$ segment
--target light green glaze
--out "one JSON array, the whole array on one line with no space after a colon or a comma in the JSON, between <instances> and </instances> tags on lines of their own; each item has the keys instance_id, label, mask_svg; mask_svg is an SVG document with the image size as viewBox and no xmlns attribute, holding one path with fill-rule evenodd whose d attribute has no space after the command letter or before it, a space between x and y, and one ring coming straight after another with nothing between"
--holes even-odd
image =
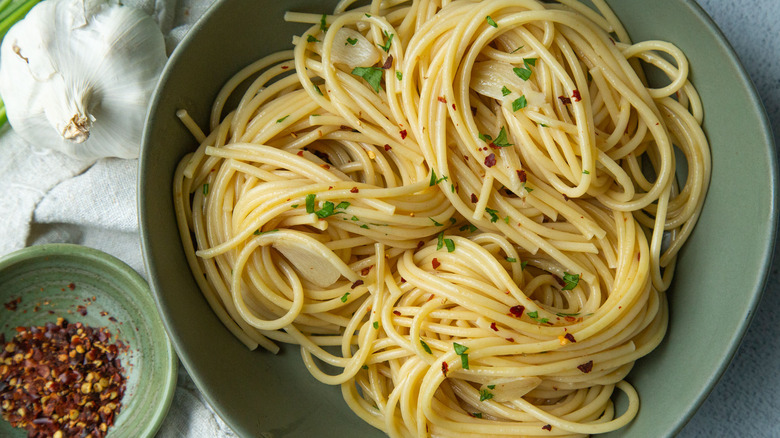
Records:
<instances>
[{"instance_id":1,"label":"light green glaze","mask_svg":"<svg viewBox=\"0 0 780 438\"><path fill-rule=\"evenodd\" d=\"M670 437L684 425L726 368L746 328L764 285L774 244L777 213L775 204L776 176L774 147L766 117L751 85L726 41L698 6L687 0L610 0L634 40L661 39L677 43L690 57L692 77L701 94L705 112L705 129L711 141L713 156L712 184L699 225L680 257L675 283L668 293L670 304L670 327L667 338L655 352L639 361L627 379L637 386L642 402L638 418L614 437ZM200 125L206 127L211 103L223 82L243 66L272 51L290 47L291 34L299 34L307 27L283 22L284 10L322 13L331 9L334 2L297 0L282 2L251 0L225 0L218 3L178 47L164 73L150 112L140 162L139 206L144 254L154 294L181 359L201 390L223 418L242 436L305 437L365 437L382 435L358 419L344 404L338 388L328 387L314 380L303 367L298 349L286 345L277 357L262 351L248 352L220 323L201 296L187 266L178 237L170 191L174 169L179 159L196 145L174 113L185 107Z\"/></svg>"},{"instance_id":2,"label":"light green glaze","mask_svg":"<svg viewBox=\"0 0 780 438\"><path fill-rule=\"evenodd\" d=\"M9 341L15 334L15 326L43 325L62 317L73 323L80 322L93 327L105 327L130 348L119 356L128 382L120 413L113 428L109 430L108 438L142 438L154 436L168 410L175 388L177 372L177 359L159 316L148 285L139 275L123 262L110 255L88 247L68 244L49 244L29 247L0 258L0 300L4 305L21 296L17 309L12 311L0 306L0 329ZM26 437L22 429L12 428L8 422L0 420L0 437ZM79 305L88 309L84 317L77 311Z\"/></svg>"}]
</instances>

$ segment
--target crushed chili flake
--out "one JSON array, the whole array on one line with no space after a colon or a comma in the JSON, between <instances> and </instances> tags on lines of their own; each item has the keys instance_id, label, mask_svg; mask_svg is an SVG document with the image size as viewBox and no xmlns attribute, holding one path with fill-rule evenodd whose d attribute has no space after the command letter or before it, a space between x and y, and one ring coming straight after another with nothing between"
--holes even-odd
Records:
<instances>
[{"instance_id":1,"label":"crushed chili flake","mask_svg":"<svg viewBox=\"0 0 780 438\"><path fill-rule=\"evenodd\" d=\"M439 102L444 103L446 104L447 102L446 98L442 96L439 96L437 99Z\"/></svg>"},{"instance_id":2,"label":"crushed chili flake","mask_svg":"<svg viewBox=\"0 0 780 438\"><path fill-rule=\"evenodd\" d=\"M77 307L77 312L83 316L86 316L87 314L87 309L85 306L81 305L80 305L78 306Z\"/></svg>"},{"instance_id":3,"label":"crushed chili flake","mask_svg":"<svg viewBox=\"0 0 780 438\"><path fill-rule=\"evenodd\" d=\"M21 297L18 297L4 304L5 309L10 310L8 311L13 311L17 310L19 302L20 304L21 302Z\"/></svg>"},{"instance_id":4,"label":"crushed chili flake","mask_svg":"<svg viewBox=\"0 0 780 438\"><path fill-rule=\"evenodd\" d=\"M407 137L407 131L405 130L401 130L400 133L401 138L404 139Z\"/></svg>"},{"instance_id":5,"label":"crushed chili flake","mask_svg":"<svg viewBox=\"0 0 780 438\"><path fill-rule=\"evenodd\" d=\"M519 179L521 183L523 183L527 182L527 175L525 171L521 169L516 171Z\"/></svg>"},{"instance_id":6,"label":"crushed chili flake","mask_svg":"<svg viewBox=\"0 0 780 438\"><path fill-rule=\"evenodd\" d=\"M574 91L573 89L572 97L574 100L575 101L579 101L581 100L581 96L579 90L575 89Z\"/></svg>"},{"instance_id":7,"label":"crushed chili flake","mask_svg":"<svg viewBox=\"0 0 780 438\"><path fill-rule=\"evenodd\" d=\"M498 330L497 326L495 322L493 322L490 324L490 328L495 331L499 331Z\"/></svg>"},{"instance_id":8,"label":"crushed chili flake","mask_svg":"<svg viewBox=\"0 0 780 438\"><path fill-rule=\"evenodd\" d=\"M514 341L514 339L510 337L504 339L507 341L513 343Z\"/></svg>"},{"instance_id":9,"label":"crushed chili flake","mask_svg":"<svg viewBox=\"0 0 780 438\"><path fill-rule=\"evenodd\" d=\"M286 65L282 65L281 68L281 69L285 70L289 68L290 67Z\"/></svg>"},{"instance_id":10,"label":"crushed chili flake","mask_svg":"<svg viewBox=\"0 0 780 438\"><path fill-rule=\"evenodd\" d=\"M393 56L391 55L389 55L386 59L383 65L382 64L382 69L386 69L384 70L391 68L393 63Z\"/></svg>"},{"instance_id":11,"label":"crushed chili flake","mask_svg":"<svg viewBox=\"0 0 780 438\"><path fill-rule=\"evenodd\" d=\"M350 192L353 193L358 193L359 191L360 190L356 187L354 187L350 189Z\"/></svg>"},{"instance_id":12,"label":"crushed chili flake","mask_svg":"<svg viewBox=\"0 0 780 438\"><path fill-rule=\"evenodd\" d=\"M300 150L297 152L297 155L302 157L303 156L303 152L304 151Z\"/></svg>"},{"instance_id":13,"label":"crushed chili flake","mask_svg":"<svg viewBox=\"0 0 780 438\"><path fill-rule=\"evenodd\" d=\"M472 203L477 203L478 201L478 200L477 196L473 193L470 195L470 199Z\"/></svg>"},{"instance_id":14,"label":"crushed chili flake","mask_svg":"<svg viewBox=\"0 0 780 438\"><path fill-rule=\"evenodd\" d=\"M401 312L397 310L393 310L393 312L392 313L397 316L401 316Z\"/></svg>"},{"instance_id":15,"label":"crushed chili flake","mask_svg":"<svg viewBox=\"0 0 780 438\"><path fill-rule=\"evenodd\" d=\"M511 307L509 310L511 315L512 315L519 318L523 315L525 308L523 305L518 305Z\"/></svg>"},{"instance_id":16,"label":"crushed chili flake","mask_svg":"<svg viewBox=\"0 0 780 438\"><path fill-rule=\"evenodd\" d=\"M364 284L363 280L358 279L351 285L351 289L354 289L359 286L363 284Z\"/></svg>"},{"instance_id":17,"label":"crushed chili flake","mask_svg":"<svg viewBox=\"0 0 780 438\"><path fill-rule=\"evenodd\" d=\"M588 373L592 371L593 365L593 361L591 360L583 364L577 366L577 367L580 371L584 373Z\"/></svg>"},{"instance_id":18,"label":"crushed chili flake","mask_svg":"<svg viewBox=\"0 0 780 438\"><path fill-rule=\"evenodd\" d=\"M0 394L2 417L13 426L26 429L29 436L91 436L95 438L104 437L120 411L126 383L122 366L118 357L120 351L128 348L120 342L108 344L111 334L103 327L96 329L81 323L72 324L59 317L56 324L49 321L45 326L18 327L16 336L5 344L0 356Z\"/></svg>"},{"instance_id":19,"label":"crushed chili flake","mask_svg":"<svg viewBox=\"0 0 780 438\"><path fill-rule=\"evenodd\" d=\"M76 286L73 282L69 283L68 288L71 290L75 290Z\"/></svg>"},{"instance_id":20,"label":"crushed chili flake","mask_svg":"<svg viewBox=\"0 0 780 438\"><path fill-rule=\"evenodd\" d=\"M547 424L541 427L543 428L541 429L545 430L550 431L552 430L552 426L549 424Z\"/></svg>"},{"instance_id":21,"label":"crushed chili flake","mask_svg":"<svg viewBox=\"0 0 780 438\"><path fill-rule=\"evenodd\" d=\"M564 336L565 339L572 343L576 343L576 341L574 337L571 333L566 333Z\"/></svg>"},{"instance_id":22,"label":"crushed chili flake","mask_svg":"<svg viewBox=\"0 0 780 438\"><path fill-rule=\"evenodd\" d=\"M441 265L437 258L433 258L432 261L432 265L433 269L436 269Z\"/></svg>"},{"instance_id":23,"label":"crushed chili flake","mask_svg":"<svg viewBox=\"0 0 780 438\"><path fill-rule=\"evenodd\" d=\"M442 364L441 369L444 376L446 377L448 372L448 363L445 361L443 361Z\"/></svg>"},{"instance_id":24,"label":"crushed chili flake","mask_svg":"<svg viewBox=\"0 0 780 438\"><path fill-rule=\"evenodd\" d=\"M367 276L372 268L373 266L373 265L361 269L361 276Z\"/></svg>"},{"instance_id":25,"label":"crushed chili flake","mask_svg":"<svg viewBox=\"0 0 780 438\"><path fill-rule=\"evenodd\" d=\"M390 151L392 148L389 144L385 144L384 146L384 150L386 151Z\"/></svg>"},{"instance_id":26,"label":"crushed chili flake","mask_svg":"<svg viewBox=\"0 0 780 438\"><path fill-rule=\"evenodd\" d=\"M563 96L559 96L558 98L560 99L563 104L569 104L571 103L571 99L569 97Z\"/></svg>"},{"instance_id":27,"label":"crushed chili flake","mask_svg":"<svg viewBox=\"0 0 780 438\"><path fill-rule=\"evenodd\" d=\"M485 159L484 162L485 166L490 167L488 168L495 166L496 162L496 158L494 153L490 153Z\"/></svg>"},{"instance_id":28,"label":"crushed chili flake","mask_svg":"<svg viewBox=\"0 0 780 438\"><path fill-rule=\"evenodd\" d=\"M452 109L456 111L457 110L456 108L456 104L453 103L452 105Z\"/></svg>"}]
</instances>

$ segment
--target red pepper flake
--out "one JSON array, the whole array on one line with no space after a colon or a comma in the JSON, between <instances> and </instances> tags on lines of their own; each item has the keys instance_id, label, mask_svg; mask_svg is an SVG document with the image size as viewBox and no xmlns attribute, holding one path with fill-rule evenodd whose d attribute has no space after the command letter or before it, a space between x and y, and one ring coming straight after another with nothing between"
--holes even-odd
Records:
<instances>
[{"instance_id":1,"label":"red pepper flake","mask_svg":"<svg viewBox=\"0 0 780 438\"><path fill-rule=\"evenodd\" d=\"M389 55L386 59L383 65L382 64L382 69L386 69L384 70L391 68L393 63L393 56L391 55Z\"/></svg>"},{"instance_id":2,"label":"red pepper flake","mask_svg":"<svg viewBox=\"0 0 780 438\"><path fill-rule=\"evenodd\" d=\"M363 280L358 279L351 285L351 289L354 289L359 286L363 284L364 284Z\"/></svg>"},{"instance_id":3,"label":"red pepper flake","mask_svg":"<svg viewBox=\"0 0 780 438\"><path fill-rule=\"evenodd\" d=\"M513 343L514 341L514 339L510 337L504 339L507 341Z\"/></svg>"},{"instance_id":4,"label":"red pepper flake","mask_svg":"<svg viewBox=\"0 0 780 438\"><path fill-rule=\"evenodd\" d=\"M576 343L576 341L574 337L571 333L566 333L564 336L565 339L572 343Z\"/></svg>"},{"instance_id":5,"label":"red pepper flake","mask_svg":"<svg viewBox=\"0 0 780 438\"><path fill-rule=\"evenodd\" d=\"M401 277L400 278L400 283L402 283L402 284L406 282L405 278Z\"/></svg>"},{"instance_id":6,"label":"red pepper flake","mask_svg":"<svg viewBox=\"0 0 780 438\"><path fill-rule=\"evenodd\" d=\"M285 70L289 68L290 67L286 65L282 65L281 68L283 70Z\"/></svg>"},{"instance_id":7,"label":"red pepper flake","mask_svg":"<svg viewBox=\"0 0 780 438\"><path fill-rule=\"evenodd\" d=\"M563 194L563 197L565 201L569 201L571 199L565 194Z\"/></svg>"},{"instance_id":8,"label":"red pepper flake","mask_svg":"<svg viewBox=\"0 0 780 438\"><path fill-rule=\"evenodd\" d=\"M525 171L521 169L516 171L519 179L521 183L523 183L527 182L527 175Z\"/></svg>"},{"instance_id":9,"label":"red pepper flake","mask_svg":"<svg viewBox=\"0 0 780 438\"><path fill-rule=\"evenodd\" d=\"M433 269L436 269L441 265L437 258L433 258L432 261L432 265Z\"/></svg>"},{"instance_id":10,"label":"red pepper flake","mask_svg":"<svg viewBox=\"0 0 780 438\"><path fill-rule=\"evenodd\" d=\"M478 201L478 200L477 196L473 193L470 195L470 199L472 203L477 203Z\"/></svg>"},{"instance_id":11,"label":"red pepper flake","mask_svg":"<svg viewBox=\"0 0 780 438\"><path fill-rule=\"evenodd\" d=\"M358 193L359 191L360 190L356 187L354 187L350 189L350 193Z\"/></svg>"},{"instance_id":12,"label":"red pepper flake","mask_svg":"<svg viewBox=\"0 0 780 438\"><path fill-rule=\"evenodd\" d=\"M563 104L569 104L571 103L571 99L569 97L563 96L559 96L558 98L560 99Z\"/></svg>"},{"instance_id":13,"label":"red pepper flake","mask_svg":"<svg viewBox=\"0 0 780 438\"><path fill-rule=\"evenodd\" d=\"M390 151L392 148L389 144L385 144L384 146L384 150L386 151Z\"/></svg>"},{"instance_id":14,"label":"red pepper flake","mask_svg":"<svg viewBox=\"0 0 780 438\"><path fill-rule=\"evenodd\" d=\"M445 103L446 105L447 101L446 98L442 96L438 96L437 100L442 103Z\"/></svg>"},{"instance_id":15,"label":"red pepper flake","mask_svg":"<svg viewBox=\"0 0 780 438\"><path fill-rule=\"evenodd\" d=\"M495 322L493 322L490 324L490 328L494 331L498 331L498 330L497 326Z\"/></svg>"},{"instance_id":16,"label":"red pepper flake","mask_svg":"<svg viewBox=\"0 0 780 438\"><path fill-rule=\"evenodd\" d=\"M445 361L443 361L442 364L441 369L444 376L446 377L448 372L448 363Z\"/></svg>"},{"instance_id":17,"label":"red pepper flake","mask_svg":"<svg viewBox=\"0 0 780 438\"><path fill-rule=\"evenodd\" d=\"M421 240L422 241L418 241L416 248L418 250L424 246L425 242Z\"/></svg>"},{"instance_id":18,"label":"red pepper flake","mask_svg":"<svg viewBox=\"0 0 780 438\"><path fill-rule=\"evenodd\" d=\"M456 111L457 110L456 108L456 104L453 103L452 105L452 109Z\"/></svg>"},{"instance_id":19,"label":"red pepper flake","mask_svg":"<svg viewBox=\"0 0 780 438\"><path fill-rule=\"evenodd\" d=\"M373 266L374 265L367 267L361 269L361 276L367 276L372 268Z\"/></svg>"},{"instance_id":20,"label":"red pepper flake","mask_svg":"<svg viewBox=\"0 0 780 438\"><path fill-rule=\"evenodd\" d=\"M584 373L588 373L592 371L593 365L593 361L591 360L583 364L577 366L577 367L580 371Z\"/></svg>"},{"instance_id":21,"label":"red pepper flake","mask_svg":"<svg viewBox=\"0 0 780 438\"><path fill-rule=\"evenodd\" d=\"M641 253L637 253L637 261L640 261L641 257Z\"/></svg>"},{"instance_id":22,"label":"red pepper flake","mask_svg":"<svg viewBox=\"0 0 780 438\"><path fill-rule=\"evenodd\" d=\"M511 307L509 310L511 315L519 318L523 315L525 308L523 305L518 305Z\"/></svg>"},{"instance_id":23,"label":"red pepper flake","mask_svg":"<svg viewBox=\"0 0 780 438\"><path fill-rule=\"evenodd\" d=\"M564 319L568 322L574 322L578 319L572 316L565 316Z\"/></svg>"},{"instance_id":24,"label":"red pepper flake","mask_svg":"<svg viewBox=\"0 0 780 438\"><path fill-rule=\"evenodd\" d=\"M405 130L401 130L400 133L401 138L404 139L407 137L407 131Z\"/></svg>"},{"instance_id":25,"label":"red pepper flake","mask_svg":"<svg viewBox=\"0 0 780 438\"><path fill-rule=\"evenodd\" d=\"M105 437L121 408L126 382L118 354L128 348L120 342L108 344L111 334L104 328L95 329L80 323L71 324L59 317L56 324L48 321L45 326L17 327L17 335L8 343L0 336L3 346L0 355L0 393L2 417L13 426L26 429L28 436L91 436L95 438ZM24 356L24 360L13 360L16 355Z\"/></svg>"},{"instance_id":26,"label":"red pepper flake","mask_svg":"<svg viewBox=\"0 0 780 438\"><path fill-rule=\"evenodd\" d=\"M573 98L575 102L577 102L581 100L581 96L579 91L580 90L577 89L573 90L572 97Z\"/></svg>"},{"instance_id":27,"label":"red pepper flake","mask_svg":"<svg viewBox=\"0 0 780 438\"><path fill-rule=\"evenodd\" d=\"M10 310L8 311L13 311L17 310L18 306L18 305L21 301L21 297L18 297L4 304L5 309Z\"/></svg>"},{"instance_id":28,"label":"red pepper flake","mask_svg":"<svg viewBox=\"0 0 780 438\"><path fill-rule=\"evenodd\" d=\"M83 316L86 316L87 314L87 309L85 306L81 305L80 305L78 306L77 307L77 312Z\"/></svg>"},{"instance_id":29,"label":"red pepper flake","mask_svg":"<svg viewBox=\"0 0 780 438\"><path fill-rule=\"evenodd\" d=\"M71 290L73 290L77 287L76 286L75 284L71 282L71 283L68 284L68 288Z\"/></svg>"},{"instance_id":30,"label":"red pepper flake","mask_svg":"<svg viewBox=\"0 0 780 438\"><path fill-rule=\"evenodd\" d=\"M330 169L330 165L326 164L328 163L324 163L320 165L322 168L327 170ZM331 187L332 189L332 186Z\"/></svg>"},{"instance_id":31,"label":"red pepper flake","mask_svg":"<svg viewBox=\"0 0 780 438\"><path fill-rule=\"evenodd\" d=\"M550 431L552 430L552 426L549 424L547 424L541 427L543 428L541 429L545 430Z\"/></svg>"},{"instance_id":32,"label":"red pepper flake","mask_svg":"<svg viewBox=\"0 0 780 438\"><path fill-rule=\"evenodd\" d=\"M432 293L427 299L426 301L430 301L435 298L435 294Z\"/></svg>"},{"instance_id":33,"label":"red pepper flake","mask_svg":"<svg viewBox=\"0 0 780 438\"><path fill-rule=\"evenodd\" d=\"M393 312L392 313L397 316L401 316L401 312L397 310L393 310Z\"/></svg>"},{"instance_id":34,"label":"red pepper flake","mask_svg":"<svg viewBox=\"0 0 780 438\"><path fill-rule=\"evenodd\" d=\"M302 157L304 153L302 150L299 150L297 153L297 155Z\"/></svg>"},{"instance_id":35,"label":"red pepper flake","mask_svg":"<svg viewBox=\"0 0 780 438\"><path fill-rule=\"evenodd\" d=\"M495 166L496 162L496 158L494 153L491 153L485 158L484 163L488 168Z\"/></svg>"}]
</instances>

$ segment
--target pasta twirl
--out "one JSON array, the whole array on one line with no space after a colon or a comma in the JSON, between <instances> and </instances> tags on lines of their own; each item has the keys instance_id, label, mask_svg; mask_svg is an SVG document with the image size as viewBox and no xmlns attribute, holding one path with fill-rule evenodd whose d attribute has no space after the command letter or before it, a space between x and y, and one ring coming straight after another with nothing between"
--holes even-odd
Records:
<instances>
[{"instance_id":1,"label":"pasta twirl","mask_svg":"<svg viewBox=\"0 0 780 438\"><path fill-rule=\"evenodd\" d=\"M635 361L656 348L668 326L665 292L673 275L676 257L699 217L709 180L710 164L699 99L689 79L686 57L674 45L660 41L631 42L615 15L599 0L594 11L575 0L387 1L356 7L343 0L332 14L317 15L289 12L286 19L312 25L293 40L295 49L271 54L244 69L226 84L214 104L210 124L204 133L183 110L178 113L201 146L182 160L175 175L174 196L181 235L190 265L204 295L226 326L250 348L261 346L275 353L280 342L299 345L305 366L321 383L340 385L345 401L359 417L391 436L580 436L617 430L637 415L640 397L625 379ZM668 79L659 88L649 85L642 68L649 65ZM234 110L224 104L242 82L251 83ZM628 407L618 411L611 400L616 390L627 394ZM688 164L684 182L676 170L681 158Z\"/></svg>"}]
</instances>

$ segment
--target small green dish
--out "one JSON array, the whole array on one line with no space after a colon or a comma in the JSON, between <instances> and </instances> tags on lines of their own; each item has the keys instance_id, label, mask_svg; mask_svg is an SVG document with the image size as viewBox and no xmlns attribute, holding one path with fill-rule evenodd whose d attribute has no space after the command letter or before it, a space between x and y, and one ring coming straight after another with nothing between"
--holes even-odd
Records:
<instances>
[{"instance_id":1,"label":"small green dish","mask_svg":"<svg viewBox=\"0 0 780 438\"><path fill-rule=\"evenodd\" d=\"M105 327L129 348L119 355L127 382L121 410L108 434L110 438L141 438L154 436L166 415L175 391L178 361L159 316L148 285L144 279L123 262L110 255L92 248L70 244L46 244L22 249L0 259L0 326L0 330L8 341L16 334L16 327L42 326L47 322L55 322L59 316L73 323L79 322L94 327ZM26 431L11 426L7 421L0 420L0 437L26 437Z\"/></svg>"}]
</instances>

